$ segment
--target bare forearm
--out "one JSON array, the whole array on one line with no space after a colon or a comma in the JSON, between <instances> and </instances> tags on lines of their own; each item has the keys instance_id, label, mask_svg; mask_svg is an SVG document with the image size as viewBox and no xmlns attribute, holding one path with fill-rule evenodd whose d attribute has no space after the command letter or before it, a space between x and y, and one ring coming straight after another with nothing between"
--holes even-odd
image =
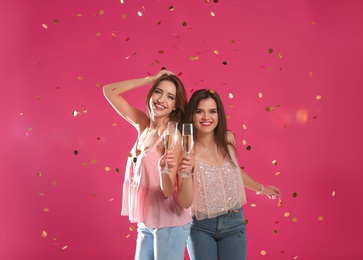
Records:
<instances>
[{"instance_id":1,"label":"bare forearm","mask_svg":"<svg viewBox=\"0 0 363 260\"><path fill-rule=\"evenodd\" d=\"M241 172L243 180L244 186L256 192L260 191L262 189L262 185L256 181L251 177L243 170L241 168Z\"/></svg>"},{"instance_id":2,"label":"bare forearm","mask_svg":"<svg viewBox=\"0 0 363 260\"><path fill-rule=\"evenodd\" d=\"M193 181L191 176L184 178L182 178L180 188L179 186L178 195L178 200L180 205L185 208L189 208L192 204L193 200Z\"/></svg>"},{"instance_id":3,"label":"bare forearm","mask_svg":"<svg viewBox=\"0 0 363 260\"><path fill-rule=\"evenodd\" d=\"M155 81L154 76L150 76L150 77L141 78L137 79L126 80L112 83L109 84L104 86L104 94L107 96L117 96L130 90L139 87L151 84Z\"/></svg>"}]
</instances>

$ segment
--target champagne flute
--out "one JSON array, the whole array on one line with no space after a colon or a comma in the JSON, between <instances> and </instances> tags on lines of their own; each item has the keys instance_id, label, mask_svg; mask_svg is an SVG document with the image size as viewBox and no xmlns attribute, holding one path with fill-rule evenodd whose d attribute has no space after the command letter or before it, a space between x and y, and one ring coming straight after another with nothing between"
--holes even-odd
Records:
<instances>
[{"instance_id":1,"label":"champagne flute","mask_svg":"<svg viewBox=\"0 0 363 260\"><path fill-rule=\"evenodd\" d=\"M189 123L185 123L182 127L182 147L186 154L186 156L188 156L192 149L194 144L193 135L193 124ZM184 178L189 176L190 171L188 170L184 171L181 171L179 174Z\"/></svg>"},{"instance_id":2,"label":"champagne flute","mask_svg":"<svg viewBox=\"0 0 363 260\"><path fill-rule=\"evenodd\" d=\"M177 122L169 121L166 129L164 132L164 146L166 150L171 151L174 147L176 143L178 130L178 124ZM170 172L170 170L168 168L168 164L169 163L165 162L165 166L163 170L162 169L162 173L169 174Z\"/></svg>"}]
</instances>

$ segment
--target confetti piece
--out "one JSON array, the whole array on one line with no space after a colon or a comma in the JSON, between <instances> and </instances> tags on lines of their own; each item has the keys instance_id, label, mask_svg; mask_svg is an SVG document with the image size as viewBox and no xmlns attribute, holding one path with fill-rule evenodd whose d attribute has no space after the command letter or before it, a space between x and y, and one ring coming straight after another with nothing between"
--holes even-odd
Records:
<instances>
[{"instance_id":1,"label":"confetti piece","mask_svg":"<svg viewBox=\"0 0 363 260\"><path fill-rule=\"evenodd\" d=\"M106 172L110 171L110 167L106 166L105 169Z\"/></svg>"},{"instance_id":2,"label":"confetti piece","mask_svg":"<svg viewBox=\"0 0 363 260\"><path fill-rule=\"evenodd\" d=\"M318 219L320 221L324 220L323 219L323 216L319 216Z\"/></svg>"},{"instance_id":3,"label":"confetti piece","mask_svg":"<svg viewBox=\"0 0 363 260\"><path fill-rule=\"evenodd\" d=\"M57 182L55 181L53 181L53 186L57 186Z\"/></svg>"},{"instance_id":4,"label":"confetti piece","mask_svg":"<svg viewBox=\"0 0 363 260\"><path fill-rule=\"evenodd\" d=\"M272 112L274 109L274 107L273 106L269 106L268 108L267 106L265 110L268 112Z\"/></svg>"},{"instance_id":5,"label":"confetti piece","mask_svg":"<svg viewBox=\"0 0 363 260\"><path fill-rule=\"evenodd\" d=\"M313 72L311 71L309 71L309 76L312 77L313 77Z\"/></svg>"},{"instance_id":6,"label":"confetti piece","mask_svg":"<svg viewBox=\"0 0 363 260\"><path fill-rule=\"evenodd\" d=\"M130 236L130 234L128 234L127 233L126 238L129 238Z\"/></svg>"},{"instance_id":7,"label":"confetti piece","mask_svg":"<svg viewBox=\"0 0 363 260\"><path fill-rule=\"evenodd\" d=\"M134 226L130 226L129 229L130 231L134 231Z\"/></svg>"},{"instance_id":8,"label":"confetti piece","mask_svg":"<svg viewBox=\"0 0 363 260\"><path fill-rule=\"evenodd\" d=\"M251 204L251 208L252 206L253 208L257 206L256 204Z\"/></svg>"},{"instance_id":9,"label":"confetti piece","mask_svg":"<svg viewBox=\"0 0 363 260\"><path fill-rule=\"evenodd\" d=\"M275 229L274 231L273 229L273 233L276 234L279 232Z\"/></svg>"},{"instance_id":10,"label":"confetti piece","mask_svg":"<svg viewBox=\"0 0 363 260\"><path fill-rule=\"evenodd\" d=\"M38 195L41 196L45 196L45 193L43 192L39 192Z\"/></svg>"},{"instance_id":11,"label":"confetti piece","mask_svg":"<svg viewBox=\"0 0 363 260\"><path fill-rule=\"evenodd\" d=\"M187 26L187 22L185 20L182 24L182 26L185 26L183 27Z\"/></svg>"},{"instance_id":12,"label":"confetti piece","mask_svg":"<svg viewBox=\"0 0 363 260\"><path fill-rule=\"evenodd\" d=\"M271 48L269 48L268 51L268 53L271 53L269 54L273 53L273 49Z\"/></svg>"},{"instance_id":13,"label":"confetti piece","mask_svg":"<svg viewBox=\"0 0 363 260\"><path fill-rule=\"evenodd\" d=\"M316 98L316 100L320 100L322 97L319 95L317 95Z\"/></svg>"},{"instance_id":14,"label":"confetti piece","mask_svg":"<svg viewBox=\"0 0 363 260\"><path fill-rule=\"evenodd\" d=\"M43 211L47 213L49 212L49 208L44 208Z\"/></svg>"},{"instance_id":15,"label":"confetti piece","mask_svg":"<svg viewBox=\"0 0 363 260\"><path fill-rule=\"evenodd\" d=\"M287 217L291 214L289 212L285 212L284 215L284 217Z\"/></svg>"},{"instance_id":16,"label":"confetti piece","mask_svg":"<svg viewBox=\"0 0 363 260\"><path fill-rule=\"evenodd\" d=\"M227 62L225 61L222 62L223 65L227 65Z\"/></svg>"},{"instance_id":17,"label":"confetti piece","mask_svg":"<svg viewBox=\"0 0 363 260\"><path fill-rule=\"evenodd\" d=\"M272 163L273 165L277 165L278 161L277 163L277 160L273 160Z\"/></svg>"},{"instance_id":18,"label":"confetti piece","mask_svg":"<svg viewBox=\"0 0 363 260\"><path fill-rule=\"evenodd\" d=\"M100 31L99 33L98 31L96 34L97 37L100 37L101 35Z\"/></svg>"},{"instance_id":19,"label":"confetti piece","mask_svg":"<svg viewBox=\"0 0 363 260\"><path fill-rule=\"evenodd\" d=\"M217 56L220 52L218 50L214 50L214 54L217 54Z\"/></svg>"},{"instance_id":20,"label":"confetti piece","mask_svg":"<svg viewBox=\"0 0 363 260\"><path fill-rule=\"evenodd\" d=\"M214 17L215 15L215 13L213 11L209 14L212 14L210 15Z\"/></svg>"},{"instance_id":21,"label":"confetti piece","mask_svg":"<svg viewBox=\"0 0 363 260\"><path fill-rule=\"evenodd\" d=\"M138 16L142 17L140 16L142 16L142 12L138 12Z\"/></svg>"},{"instance_id":22,"label":"confetti piece","mask_svg":"<svg viewBox=\"0 0 363 260\"><path fill-rule=\"evenodd\" d=\"M104 13L104 10L100 10L99 13L101 15L105 14Z\"/></svg>"},{"instance_id":23,"label":"confetti piece","mask_svg":"<svg viewBox=\"0 0 363 260\"><path fill-rule=\"evenodd\" d=\"M247 141L245 140L243 140L242 143L244 145L246 145Z\"/></svg>"},{"instance_id":24,"label":"confetti piece","mask_svg":"<svg viewBox=\"0 0 363 260\"><path fill-rule=\"evenodd\" d=\"M247 128L246 124L243 124L242 126L245 131Z\"/></svg>"},{"instance_id":25,"label":"confetti piece","mask_svg":"<svg viewBox=\"0 0 363 260\"><path fill-rule=\"evenodd\" d=\"M36 175L40 177L42 175L41 172L36 172Z\"/></svg>"},{"instance_id":26,"label":"confetti piece","mask_svg":"<svg viewBox=\"0 0 363 260\"><path fill-rule=\"evenodd\" d=\"M295 192L291 195L295 198L297 197L297 193Z\"/></svg>"},{"instance_id":27,"label":"confetti piece","mask_svg":"<svg viewBox=\"0 0 363 260\"><path fill-rule=\"evenodd\" d=\"M78 155L78 150L74 150L74 154L77 155Z\"/></svg>"},{"instance_id":28,"label":"confetti piece","mask_svg":"<svg viewBox=\"0 0 363 260\"><path fill-rule=\"evenodd\" d=\"M169 9L169 11L174 11L174 7L172 6L170 6Z\"/></svg>"},{"instance_id":29,"label":"confetti piece","mask_svg":"<svg viewBox=\"0 0 363 260\"><path fill-rule=\"evenodd\" d=\"M279 58L283 58L282 54L280 52L278 55Z\"/></svg>"},{"instance_id":30,"label":"confetti piece","mask_svg":"<svg viewBox=\"0 0 363 260\"><path fill-rule=\"evenodd\" d=\"M62 247L61 250L63 251L67 249L69 247L66 245Z\"/></svg>"},{"instance_id":31,"label":"confetti piece","mask_svg":"<svg viewBox=\"0 0 363 260\"><path fill-rule=\"evenodd\" d=\"M233 94L231 93L229 93L229 98L232 99L233 98Z\"/></svg>"},{"instance_id":32,"label":"confetti piece","mask_svg":"<svg viewBox=\"0 0 363 260\"><path fill-rule=\"evenodd\" d=\"M42 24L42 26L43 28L48 29L48 26L46 24Z\"/></svg>"},{"instance_id":33,"label":"confetti piece","mask_svg":"<svg viewBox=\"0 0 363 260\"><path fill-rule=\"evenodd\" d=\"M266 251L265 250L261 250L261 255L264 255L262 256L266 255Z\"/></svg>"},{"instance_id":34,"label":"confetti piece","mask_svg":"<svg viewBox=\"0 0 363 260\"><path fill-rule=\"evenodd\" d=\"M96 158L95 160L94 158L91 162L91 164L96 164L97 162Z\"/></svg>"},{"instance_id":35,"label":"confetti piece","mask_svg":"<svg viewBox=\"0 0 363 260\"><path fill-rule=\"evenodd\" d=\"M215 90L214 89L210 89L209 92L213 94L215 93Z\"/></svg>"},{"instance_id":36,"label":"confetti piece","mask_svg":"<svg viewBox=\"0 0 363 260\"><path fill-rule=\"evenodd\" d=\"M332 197L334 197L336 193L334 190L332 193Z\"/></svg>"},{"instance_id":37,"label":"confetti piece","mask_svg":"<svg viewBox=\"0 0 363 260\"><path fill-rule=\"evenodd\" d=\"M258 94L259 98L262 98L263 96L261 92Z\"/></svg>"},{"instance_id":38,"label":"confetti piece","mask_svg":"<svg viewBox=\"0 0 363 260\"><path fill-rule=\"evenodd\" d=\"M58 24L59 23L58 19L54 19L53 23L54 21L54 24Z\"/></svg>"},{"instance_id":39,"label":"confetti piece","mask_svg":"<svg viewBox=\"0 0 363 260\"><path fill-rule=\"evenodd\" d=\"M295 217L294 217L291 219L293 223L297 222L297 218Z\"/></svg>"},{"instance_id":40,"label":"confetti piece","mask_svg":"<svg viewBox=\"0 0 363 260\"><path fill-rule=\"evenodd\" d=\"M281 175L280 174L279 170L278 172L275 173L275 176Z\"/></svg>"},{"instance_id":41,"label":"confetti piece","mask_svg":"<svg viewBox=\"0 0 363 260\"><path fill-rule=\"evenodd\" d=\"M249 144L246 148L247 151L250 151L251 150L251 146Z\"/></svg>"},{"instance_id":42,"label":"confetti piece","mask_svg":"<svg viewBox=\"0 0 363 260\"><path fill-rule=\"evenodd\" d=\"M47 236L47 232L43 230L41 235L42 235L43 238L46 238Z\"/></svg>"}]
</instances>

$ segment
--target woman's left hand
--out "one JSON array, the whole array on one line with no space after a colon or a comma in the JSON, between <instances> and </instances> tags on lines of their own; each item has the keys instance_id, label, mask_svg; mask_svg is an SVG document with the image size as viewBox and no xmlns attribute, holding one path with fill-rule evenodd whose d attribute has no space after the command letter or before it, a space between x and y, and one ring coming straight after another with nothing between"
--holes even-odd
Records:
<instances>
[{"instance_id":1,"label":"woman's left hand","mask_svg":"<svg viewBox=\"0 0 363 260\"><path fill-rule=\"evenodd\" d=\"M263 195L261 194L267 195L267 197L271 198L269 199L274 199L282 197L281 196L281 194L279 189L273 186L265 186L263 190L260 194Z\"/></svg>"}]
</instances>

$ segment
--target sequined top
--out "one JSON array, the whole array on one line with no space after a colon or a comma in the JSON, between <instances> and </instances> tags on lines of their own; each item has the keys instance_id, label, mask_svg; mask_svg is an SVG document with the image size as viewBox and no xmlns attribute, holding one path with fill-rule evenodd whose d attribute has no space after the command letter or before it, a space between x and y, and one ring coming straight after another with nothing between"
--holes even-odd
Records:
<instances>
[{"instance_id":1,"label":"sequined top","mask_svg":"<svg viewBox=\"0 0 363 260\"><path fill-rule=\"evenodd\" d=\"M222 165L216 165L208 163L196 155L195 156L194 181L194 196L192 208L192 214L199 220L207 218L213 218L225 214L230 210L240 207L246 203L246 197L241 173L237 161L233 152L231 152L235 165L225 159Z\"/></svg>"},{"instance_id":2,"label":"sequined top","mask_svg":"<svg viewBox=\"0 0 363 260\"><path fill-rule=\"evenodd\" d=\"M129 216L130 221L135 223L142 222L148 227L153 228L172 227L185 225L191 221L191 217L189 211L180 206L177 201L177 193L176 186L174 193L170 196L165 198L160 187L160 174L158 168L158 162L160 158L156 148L158 144L163 140L161 136L155 143L145 151L136 151L137 142L136 142L128 159L123 186L123 194L121 215L125 215Z\"/></svg>"}]
</instances>

